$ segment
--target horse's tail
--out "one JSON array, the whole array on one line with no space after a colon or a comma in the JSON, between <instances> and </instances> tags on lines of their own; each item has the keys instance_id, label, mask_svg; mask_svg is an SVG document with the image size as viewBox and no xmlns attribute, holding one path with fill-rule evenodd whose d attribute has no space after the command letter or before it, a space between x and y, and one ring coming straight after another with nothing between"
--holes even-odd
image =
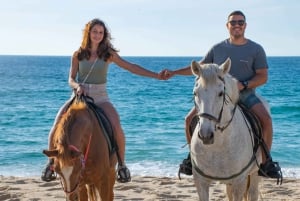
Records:
<instances>
[{"instance_id":1,"label":"horse's tail","mask_svg":"<svg viewBox=\"0 0 300 201\"><path fill-rule=\"evenodd\" d=\"M93 184L91 185L87 185L87 189L88 197L90 201L95 201L99 200L96 198L98 197L97 195L97 191L98 191L95 185Z\"/></svg>"}]
</instances>

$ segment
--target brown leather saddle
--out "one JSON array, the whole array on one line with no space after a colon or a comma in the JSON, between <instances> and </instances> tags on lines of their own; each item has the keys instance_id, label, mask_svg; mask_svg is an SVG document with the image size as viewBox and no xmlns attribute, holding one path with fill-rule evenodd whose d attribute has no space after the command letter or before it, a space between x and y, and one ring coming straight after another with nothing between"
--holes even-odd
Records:
<instances>
[{"instance_id":1,"label":"brown leather saddle","mask_svg":"<svg viewBox=\"0 0 300 201\"><path fill-rule=\"evenodd\" d=\"M116 152L118 156L118 147L116 141L114 137L113 129L111 123L106 115L102 109L97 106L94 102L93 98L92 98L88 96L76 96L71 100L70 104L70 106L72 102L77 99L82 99L88 105L89 109L91 109L97 118L99 125L103 132L103 133L108 145L110 155Z\"/></svg>"}]
</instances>

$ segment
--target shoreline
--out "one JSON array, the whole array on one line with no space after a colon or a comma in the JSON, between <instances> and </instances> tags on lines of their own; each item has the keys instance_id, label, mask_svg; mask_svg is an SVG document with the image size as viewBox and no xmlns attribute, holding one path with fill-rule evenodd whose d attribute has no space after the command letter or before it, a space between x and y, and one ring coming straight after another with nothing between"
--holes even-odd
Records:
<instances>
[{"instance_id":1,"label":"shoreline","mask_svg":"<svg viewBox=\"0 0 300 201\"><path fill-rule=\"evenodd\" d=\"M198 196L192 177L183 177L181 181L175 177L165 177L143 176L132 176L132 182L122 184L116 182L114 189L115 199L113 200L120 201L140 200L143 201L158 201L162 200L169 201L185 201L198 200ZM49 183L41 181L39 177L24 177L4 176L0 176L0 200L3 201L17 200L54 201L64 201L65 199L64 193L61 188L59 180L54 181ZM300 200L300 179L290 178L284 178L282 185L277 185L276 180L266 179L262 179L260 185L260 190L259 201L291 201ZM217 183L212 183L210 190L210 199L215 201L226 200L225 185Z\"/></svg>"}]
</instances>

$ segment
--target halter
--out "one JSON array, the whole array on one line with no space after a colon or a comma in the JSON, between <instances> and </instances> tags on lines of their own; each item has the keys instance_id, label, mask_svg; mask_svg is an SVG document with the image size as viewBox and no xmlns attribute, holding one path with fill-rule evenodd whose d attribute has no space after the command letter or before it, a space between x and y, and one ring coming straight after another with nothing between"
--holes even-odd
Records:
<instances>
[{"instance_id":1,"label":"halter","mask_svg":"<svg viewBox=\"0 0 300 201\"><path fill-rule=\"evenodd\" d=\"M66 188L64 186L62 181L60 180L61 185L63 190L66 194L70 194L69 195L74 193L77 189L78 188L82 178L82 174L85 168L86 163L88 155L90 149L90 145L92 136L92 133L89 138L88 145L86 151L84 155L82 153L80 156L81 166L80 175L78 180L76 184L72 190L70 191L66 190ZM81 152L80 151L77 147L73 145L69 145L69 148L75 151Z\"/></svg>"},{"instance_id":2,"label":"halter","mask_svg":"<svg viewBox=\"0 0 300 201\"><path fill-rule=\"evenodd\" d=\"M198 114L200 120L200 117L205 118L216 123L215 128L215 130L220 130L222 132L229 126L233 119L237 106L237 104L234 104L234 109L233 109L231 118L227 123L226 125L221 127L216 125L220 124L222 118L225 102L226 104L228 103L225 96L226 94L227 96L230 100L232 102L231 98L225 92L226 90L225 85L225 81L222 77L218 76L219 79L223 82L224 86L223 100L222 107L219 113L218 118L217 118L213 115L206 113L202 113ZM200 121L197 122L200 124ZM196 107L197 107L196 103L195 106Z\"/></svg>"}]
</instances>

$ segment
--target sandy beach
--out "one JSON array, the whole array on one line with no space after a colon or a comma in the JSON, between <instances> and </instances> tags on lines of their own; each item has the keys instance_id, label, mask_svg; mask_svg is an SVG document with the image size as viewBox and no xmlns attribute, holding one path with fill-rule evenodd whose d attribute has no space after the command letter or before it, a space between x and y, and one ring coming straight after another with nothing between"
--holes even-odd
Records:
<instances>
[{"instance_id":1,"label":"sandy beach","mask_svg":"<svg viewBox=\"0 0 300 201\"><path fill-rule=\"evenodd\" d=\"M133 176L132 182L124 184L116 183L114 193L115 191L115 200L120 201L186 201L197 200L197 193L191 177L186 177L181 180L177 178L161 177L145 177ZM8 177L0 176L0 201L61 201L65 200L64 195L59 180L47 183L43 182L37 177L28 178L20 177ZM281 186L276 184L275 180L264 179L260 184L260 201L293 201L300 200L300 180L298 179L284 178L283 184ZM225 185L216 183L212 185L210 192L211 201L221 201L226 200L225 189Z\"/></svg>"}]
</instances>

